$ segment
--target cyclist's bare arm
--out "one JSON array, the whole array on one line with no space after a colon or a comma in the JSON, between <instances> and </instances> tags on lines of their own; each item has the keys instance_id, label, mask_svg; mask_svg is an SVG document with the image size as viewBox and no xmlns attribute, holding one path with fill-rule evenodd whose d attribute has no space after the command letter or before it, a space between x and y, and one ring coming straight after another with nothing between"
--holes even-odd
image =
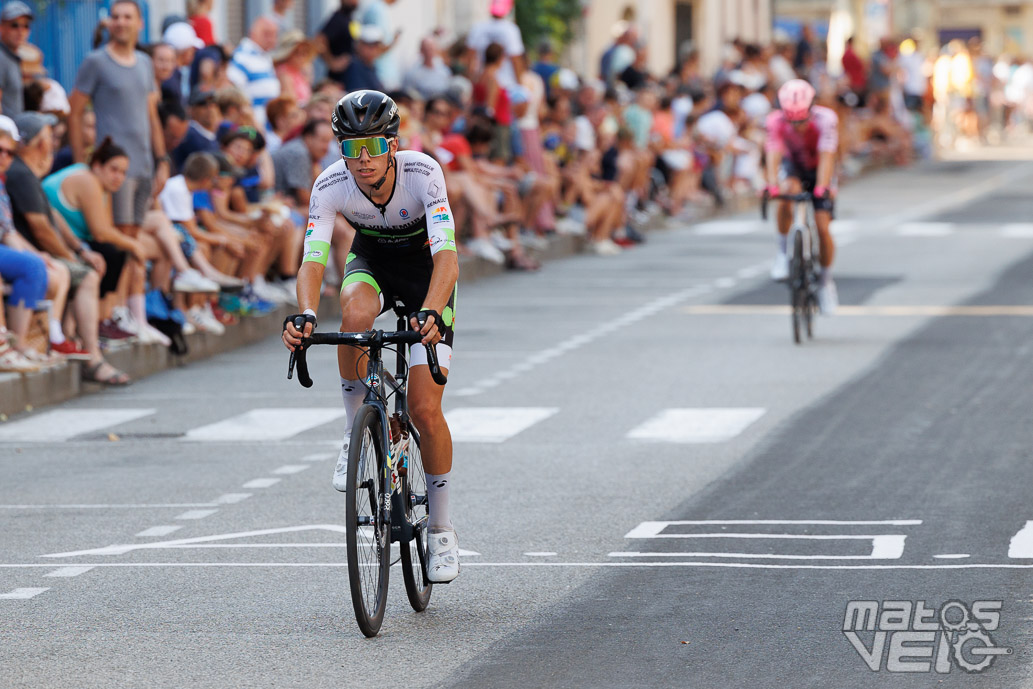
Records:
<instances>
[{"instance_id":1,"label":"cyclist's bare arm","mask_svg":"<svg viewBox=\"0 0 1033 689\"><path fill-rule=\"evenodd\" d=\"M832 179L835 168L836 151L819 151L819 161L816 179L816 187L823 187L827 189L831 187Z\"/></svg>"},{"instance_id":2,"label":"cyclist's bare arm","mask_svg":"<svg viewBox=\"0 0 1033 689\"><path fill-rule=\"evenodd\" d=\"M297 293L299 308L302 313L310 309L313 313L317 312L325 265L316 261L310 261L302 264L297 275ZM283 332L282 338L286 347L291 351L301 343L302 334L294 327L293 323L288 322ZM310 337L314 326L310 323L306 323L304 337Z\"/></svg>"},{"instance_id":3,"label":"cyclist's bare arm","mask_svg":"<svg viewBox=\"0 0 1033 689\"><path fill-rule=\"evenodd\" d=\"M768 150L766 157L766 171L767 183L769 187L778 186L779 171L782 160L782 155L781 151L775 150Z\"/></svg>"},{"instance_id":4,"label":"cyclist's bare arm","mask_svg":"<svg viewBox=\"0 0 1033 689\"><path fill-rule=\"evenodd\" d=\"M434 266L428 291L422 305L422 309L430 309L440 314L445 308L455 289L459 273L458 259L455 251L444 250L435 254L433 258ZM436 344L440 339L440 334L436 325L431 318L424 326L421 331L424 335L423 344ZM414 318L411 324L414 329L420 328Z\"/></svg>"}]
</instances>

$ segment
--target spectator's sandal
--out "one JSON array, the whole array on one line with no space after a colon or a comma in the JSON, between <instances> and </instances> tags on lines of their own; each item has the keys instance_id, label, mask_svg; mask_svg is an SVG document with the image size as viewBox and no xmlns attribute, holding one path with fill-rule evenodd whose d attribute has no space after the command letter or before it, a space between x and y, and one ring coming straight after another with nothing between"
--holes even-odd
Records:
<instances>
[{"instance_id":1,"label":"spectator's sandal","mask_svg":"<svg viewBox=\"0 0 1033 689\"><path fill-rule=\"evenodd\" d=\"M84 382L93 382L108 386L126 386L132 382L131 378L126 373L115 368L103 360L96 363L83 365L81 377ZM105 366L112 372L106 376L101 376L100 373Z\"/></svg>"},{"instance_id":2,"label":"spectator's sandal","mask_svg":"<svg viewBox=\"0 0 1033 689\"><path fill-rule=\"evenodd\" d=\"M524 271L537 271L540 267L540 263L533 259L524 255L516 256L510 254L507 258L505 266L511 270Z\"/></svg>"}]
</instances>

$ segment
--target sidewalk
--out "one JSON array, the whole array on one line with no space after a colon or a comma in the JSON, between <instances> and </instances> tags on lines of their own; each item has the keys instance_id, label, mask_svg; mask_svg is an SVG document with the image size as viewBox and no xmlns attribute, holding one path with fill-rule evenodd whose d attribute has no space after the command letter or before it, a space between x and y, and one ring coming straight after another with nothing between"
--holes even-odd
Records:
<instances>
[{"instance_id":1,"label":"sidewalk","mask_svg":"<svg viewBox=\"0 0 1033 689\"><path fill-rule=\"evenodd\" d=\"M283 319L293 311L290 307L284 307L266 316L242 318L237 326L227 327L225 335L215 336L199 332L186 337L190 354L181 357L173 355L162 345L120 344L106 353L109 362L137 379L246 346L275 334L281 330ZM104 386L81 382L81 362L67 362L59 366L30 374L0 373L0 423L11 416L101 390ZM649 232L668 229L672 222L693 223L741 211L757 203L755 195L749 195L729 198L724 208L705 208L689 220L671 220L655 214L643 229ZM548 249L529 252L541 261L553 261L586 252L588 242L583 236L557 234L551 237ZM506 268L480 258L460 256L460 278L464 285L506 272ZM336 306L324 299L320 310L335 313Z\"/></svg>"}]
</instances>

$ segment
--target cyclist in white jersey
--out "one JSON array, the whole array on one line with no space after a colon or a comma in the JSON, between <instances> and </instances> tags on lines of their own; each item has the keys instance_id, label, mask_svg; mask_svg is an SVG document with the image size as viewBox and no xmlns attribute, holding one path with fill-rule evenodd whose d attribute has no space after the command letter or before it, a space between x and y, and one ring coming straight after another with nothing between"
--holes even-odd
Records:
<instances>
[{"instance_id":1,"label":"cyclist in white jersey","mask_svg":"<svg viewBox=\"0 0 1033 689\"><path fill-rule=\"evenodd\" d=\"M451 361L458 265L453 222L442 172L436 160L417 151L398 151L399 114L395 101L379 91L361 90L346 95L337 103L330 123L341 146L343 159L330 166L316 179L311 194L303 263L297 277L297 299L306 319L305 336L311 335L336 215L341 214L356 229L341 290L342 332L360 332L370 329L378 315L400 303L413 328L419 330L416 314L426 318L423 343L434 345L442 372L447 374ZM453 580L459 573L458 546L448 507L452 451L451 435L441 409L443 388L431 379L424 346L411 348L408 397L410 417L420 433L422 457L428 486L429 545L428 579L438 584ZM343 345L337 352L347 424L346 441L366 392L358 349ZM338 490L347 490L347 446L335 467L333 486ZM293 326L293 315L284 326L283 341L289 350L301 343L301 333Z\"/></svg>"}]
</instances>

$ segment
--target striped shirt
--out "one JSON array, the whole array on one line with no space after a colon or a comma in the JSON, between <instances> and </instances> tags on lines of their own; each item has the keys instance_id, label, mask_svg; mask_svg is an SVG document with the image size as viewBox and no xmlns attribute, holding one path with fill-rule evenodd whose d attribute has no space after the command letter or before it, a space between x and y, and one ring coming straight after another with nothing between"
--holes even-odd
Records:
<instances>
[{"instance_id":1,"label":"striped shirt","mask_svg":"<svg viewBox=\"0 0 1033 689\"><path fill-rule=\"evenodd\" d=\"M253 40L244 37L238 46L227 69L227 76L235 85L243 91L253 105L256 124L263 130L267 121L265 107L268 102L280 95L281 86L270 55L259 47Z\"/></svg>"}]
</instances>

